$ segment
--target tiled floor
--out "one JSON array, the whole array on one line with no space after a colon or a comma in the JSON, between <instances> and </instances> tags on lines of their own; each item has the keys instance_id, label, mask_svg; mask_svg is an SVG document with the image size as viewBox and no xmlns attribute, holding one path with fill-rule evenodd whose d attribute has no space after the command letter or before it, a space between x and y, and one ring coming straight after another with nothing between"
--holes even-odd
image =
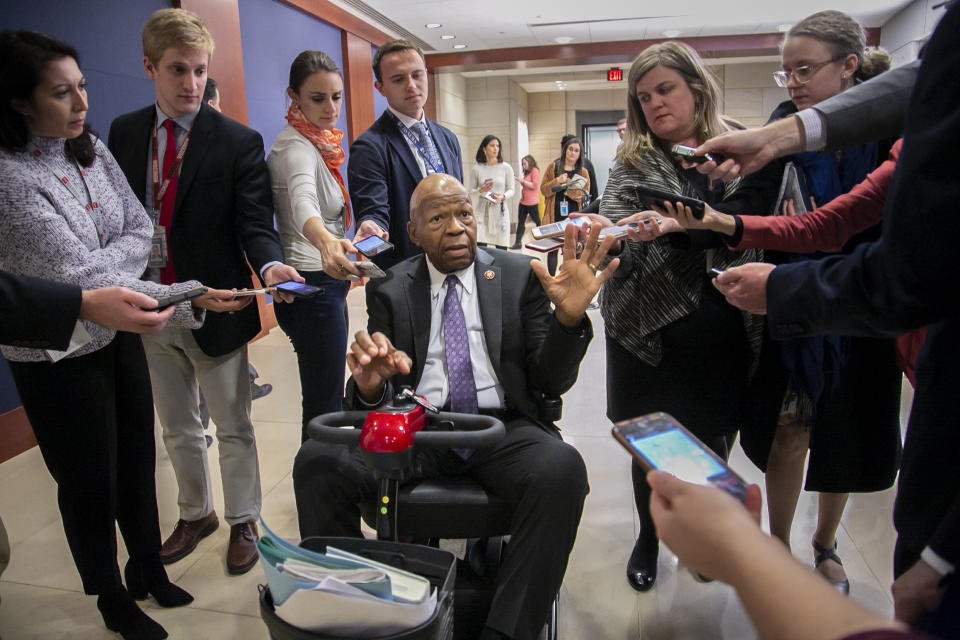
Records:
<instances>
[{"instance_id":1,"label":"tiled floor","mask_svg":"<svg viewBox=\"0 0 960 640\"><path fill-rule=\"evenodd\" d=\"M591 311L596 336L583 363L578 384L565 396L564 437L579 449L587 464L591 488L560 598L560 637L567 639L665 639L752 638L757 637L731 589L723 584L698 584L667 549L661 553L658 586L646 595L633 592L624 579L624 565L637 531L631 488L628 456L610 436L603 410L605 397L602 322L597 311ZM93 598L84 596L61 529L53 484L36 448L0 465L0 509L13 545L12 563L0 581L0 636L3 640L68 638L81 640L117 637L104 629ZM197 599L187 608L168 610L146 603L146 609L169 631L171 638L243 640L268 637L258 613L257 586L264 579L258 567L241 578L226 575L224 557L229 529L223 526L192 554L169 568L171 577ZM260 455L264 519L280 536L298 537L290 469L299 443L300 419L299 385L295 356L284 334L277 329L251 347L250 356L264 381L274 385L274 393L254 403L253 410ZM882 612L893 612L889 591L894 534L890 520L893 490L850 498L838 544L852 585L852 597ZM158 440L158 492L162 531L169 534L177 518L175 478L162 445ZM805 542L811 538L817 510L814 496L802 495L793 532L796 556L804 562L812 560ZM736 447L730 464L750 481L762 484L762 476ZM362 290L354 290L349 296L351 330L365 325ZM210 449L212 473L219 475L215 445ZM222 497L217 495L217 508L222 514ZM909 407L908 386L903 399Z\"/></svg>"}]
</instances>

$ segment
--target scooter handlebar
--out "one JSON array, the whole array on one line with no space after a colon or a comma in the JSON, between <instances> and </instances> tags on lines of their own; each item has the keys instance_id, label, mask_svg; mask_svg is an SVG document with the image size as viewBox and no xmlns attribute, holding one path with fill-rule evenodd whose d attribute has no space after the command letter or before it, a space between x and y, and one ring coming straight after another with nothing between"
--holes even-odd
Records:
<instances>
[{"instance_id":1,"label":"scooter handlebar","mask_svg":"<svg viewBox=\"0 0 960 640\"><path fill-rule=\"evenodd\" d=\"M421 430L414 434L414 443L421 446L434 447L480 448L496 444L505 434L505 428L502 422L495 417L479 414L466 414L442 412L436 414L426 414L429 425L448 421L456 426L456 430ZM365 411L349 411L324 414L314 418L308 423L307 432L312 439L330 443L355 445L360 441L361 427L369 412Z\"/></svg>"},{"instance_id":2,"label":"scooter handlebar","mask_svg":"<svg viewBox=\"0 0 960 640\"><path fill-rule=\"evenodd\" d=\"M453 430L423 430L416 433L414 437L414 444L431 447L454 447L475 449L493 445L505 436L505 428L502 422L497 418L481 414L468 414L441 412L434 415L428 415L429 423L446 422L452 422L457 428Z\"/></svg>"}]
</instances>

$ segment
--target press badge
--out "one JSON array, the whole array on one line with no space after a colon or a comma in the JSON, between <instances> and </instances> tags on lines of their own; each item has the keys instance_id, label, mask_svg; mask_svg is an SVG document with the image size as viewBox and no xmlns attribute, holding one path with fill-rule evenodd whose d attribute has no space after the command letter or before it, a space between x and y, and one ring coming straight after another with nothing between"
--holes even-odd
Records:
<instances>
[{"instance_id":1,"label":"press badge","mask_svg":"<svg viewBox=\"0 0 960 640\"><path fill-rule=\"evenodd\" d=\"M166 231L164 226L158 224L159 211L152 209L148 212L154 224L154 228L153 235L151 239L151 246L148 264L149 268L163 268L166 266L168 257Z\"/></svg>"}]
</instances>

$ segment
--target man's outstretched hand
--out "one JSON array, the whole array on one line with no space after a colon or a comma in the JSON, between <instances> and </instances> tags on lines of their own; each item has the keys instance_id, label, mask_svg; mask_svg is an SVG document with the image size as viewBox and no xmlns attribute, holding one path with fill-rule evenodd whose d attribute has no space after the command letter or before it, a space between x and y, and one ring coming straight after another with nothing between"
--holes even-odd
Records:
<instances>
[{"instance_id":1,"label":"man's outstretched hand","mask_svg":"<svg viewBox=\"0 0 960 640\"><path fill-rule=\"evenodd\" d=\"M360 394L367 402L373 402L382 395L383 387L386 380L399 373L408 374L413 362L406 353L395 348L387 337L382 332L376 332L371 335L364 331L360 331L355 334L355 338L347 354L347 364Z\"/></svg>"},{"instance_id":2,"label":"man's outstretched hand","mask_svg":"<svg viewBox=\"0 0 960 640\"><path fill-rule=\"evenodd\" d=\"M582 252L577 257L577 230L575 225L567 225L564 231L563 260L555 276L550 276L546 266L538 260L531 260L531 267L539 279L548 297L555 306L555 316L562 325L569 327L575 327L579 325L589 304L596 295L602 285L613 273L619 265L619 259L614 259L598 274L598 269L615 240L611 235L605 238L602 244L597 242L602 225L591 224Z\"/></svg>"}]
</instances>

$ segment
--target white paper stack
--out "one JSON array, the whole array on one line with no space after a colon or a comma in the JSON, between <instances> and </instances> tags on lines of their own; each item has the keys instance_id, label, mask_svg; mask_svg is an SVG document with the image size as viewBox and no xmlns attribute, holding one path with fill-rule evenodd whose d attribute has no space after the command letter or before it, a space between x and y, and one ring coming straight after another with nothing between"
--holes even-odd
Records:
<instances>
[{"instance_id":1,"label":"white paper stack","mask_svg":"<svg viewBox=\"0 0 960 640\"><path fill-rule=\"evenodd\" d=\"M276 536L261 520L262 535L257 543L261 561L278 616L293 626L309 631L335 636L365 638L394 634L419 626L429 620L437 606L437 592L424 577L328 546L325 554L317 553L299 547Z\"/></svg>"}]
</instances>

